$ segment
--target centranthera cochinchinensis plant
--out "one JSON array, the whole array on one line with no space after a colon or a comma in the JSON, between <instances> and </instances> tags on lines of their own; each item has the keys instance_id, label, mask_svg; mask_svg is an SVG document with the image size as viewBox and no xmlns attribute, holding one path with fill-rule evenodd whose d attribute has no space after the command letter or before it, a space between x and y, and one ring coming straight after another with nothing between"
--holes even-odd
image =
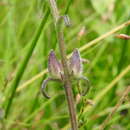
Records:
<instances>
[{"instance_id":1,"label":"centranthera cochinchinensis plant","mask_svg":"<svg viewBox=\"0 0 130 130\"><path fill-rule=\"evenodd\" d=\"M49 55L48 64L48 72L49 70L50 77L49 77L43 81L41 89L42 93L46 98L50 98L50 96L48 96L48 95L45 91L47 84L50 81L63 82L63 78L64 76L62 64L60 62L57 58L54 51L52 50L51 50ZM86 95L86 94L88 91L90 86L89 83L88 79L82 75L83 69L82 65L83 66L82 62L83 62L80 56L80 54L78 50L79 49L75 49L72 54L72 55L69 59L67 63L68 63L69 72L71 80L72 81L77 80L79 82L80 80L84 80L85 84L85 89L82 93L82 95Z\"/></svg>"}]
</instances>

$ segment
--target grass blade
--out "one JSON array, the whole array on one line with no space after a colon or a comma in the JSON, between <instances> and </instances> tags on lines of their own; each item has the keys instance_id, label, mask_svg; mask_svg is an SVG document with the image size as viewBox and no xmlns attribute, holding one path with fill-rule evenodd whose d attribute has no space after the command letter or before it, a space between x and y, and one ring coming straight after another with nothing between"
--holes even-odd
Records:
<instances>
[{"instance_id":1,"label":"grass blade","mask_svg":"<svg viewBox=\"0 0 130 130\"><path fill-rule=\"evenodd\" d=\"M17 88L19 84L25 70L28 62L29 62L29 60L35 48L41 34L44 26L45 26L45 24L49 15L49 11L48 9L39 27L33 40L31 44L29 49L28 49L27 53L19 67L17 72L16 75L16 76L11 86L12 90L11 95L8 100L8 101L5 113L5 118L7 118L12 102Z\"/></svg>"}]
</instances>

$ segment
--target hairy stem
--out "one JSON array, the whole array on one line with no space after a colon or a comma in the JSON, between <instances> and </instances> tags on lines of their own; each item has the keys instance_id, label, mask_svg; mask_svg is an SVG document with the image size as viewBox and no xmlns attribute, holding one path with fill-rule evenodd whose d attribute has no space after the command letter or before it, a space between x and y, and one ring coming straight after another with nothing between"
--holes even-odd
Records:
<instances>
[{"instance_id":1,"label":"hairy stem","mask_svg":"<svg viewBox=\"0 0 130 130\"><path fill-rule=\"evenodd\" d=\"M74 105L74 102L72 90L71 86L72 86L70 81L70 77L68 69L67 60L65 45L64 37L62 27L61 29L62 19L60 17L59 13L55 0L49 0L50 6L52 13L52 14L54 18L56 31L57 31L57 37L59 45L59 48L61 56L62 66L63 64L64 75L63 80L64 78L64 85L67 99L69 111L70 116L71 120L71 122L72 130L77 130L78 128L77 129L76 113Z\"/></svg>"}]
</instances>

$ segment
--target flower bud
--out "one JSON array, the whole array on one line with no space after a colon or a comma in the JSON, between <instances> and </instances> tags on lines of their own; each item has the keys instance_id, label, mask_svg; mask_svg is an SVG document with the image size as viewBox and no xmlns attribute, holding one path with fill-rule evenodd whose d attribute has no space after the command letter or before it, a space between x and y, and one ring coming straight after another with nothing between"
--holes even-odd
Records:
<instances>
[{"instance_id":1,"label":"flower bud","mask_svg":"<svg viewBox=\"0 0 130 130\"><path fill-rule=\"evenodd\" d=\"M53 50L52 49L49 55L48 68L49 73L55 78L60 79L61 79L61 74L63 74L63 71L61 63L58 61Z\"/></svg>"},{"instance_id":2,"label":"flower bud","mask_svg":"<svg viewBox=\"0 0 130 130\"><path fill-rule=\"evenodd\" d=\"M80 53L79 53L78 49L75 49L73 52L72 56L70 58L69 65L69 69L70 73L77 77L79 77L82 73L82 62L80 57Z\"/></svg>"},{"instance_id":3,"label":"flower bud","mask_svg":"<svg viewBox=\"0 0 130 130\"><path fill-rule=\"evenodd\" d=\"M120 34L116 35L116 37L121 39L128 40L130 39L130 36L125 34Z\"/></svg>"}]
</instances>

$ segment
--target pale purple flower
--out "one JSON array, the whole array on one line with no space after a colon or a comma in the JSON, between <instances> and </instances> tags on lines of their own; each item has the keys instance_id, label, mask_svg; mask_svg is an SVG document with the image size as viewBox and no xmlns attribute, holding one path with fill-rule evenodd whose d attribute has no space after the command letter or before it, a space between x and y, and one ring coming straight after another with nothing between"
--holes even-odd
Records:
<instances>
[{"instance_id":1,"label":"pale purple flower","mask_svg":"<svg viewBox=\"0 0 130 130\"><path fill-rule=\"evenodd\" d=\"M63 71L61 63L57 60L56 56L53 50L52 49L49 55L48 66L48 70L52 77L54 77L58 79L61 79L61 75L63 74Z\"/></svg>"},{"instance_id":2,"label":"pale purple flower","mask_svg":"<svg viewBox=\"0 0 130 130\"><path fill-rule=\"evenodd\" d=\"M43 81L41 89L42 93L46 98L50 98L50 97L46 92L45 90L48 83L48 82L52 81L59 82L63 82L64 78L63 78L64 76L62 64L60 62L56 57L55 52L52 50L51 50L49 55L48 64L48 70L51 76L51 77L48 78ZM84 95L88 92L89 88L89 82L87 78L82 75L82 61L80 57L80 53L79 53L78 49L75 49L72 54L72 55L69 60L68 63L69 70L70 76L71 76L73 77L69 79L73 79L86 81L85 82L85 91L82 91L82 95Z\"/></svg>"},{"instance_id":3,"label":"pale purple flower","mask_svg":"<svg viewBox=\"0 0 130 130\"><path fill-rule=\"evenodd\" d=\"M78 49L75 49L73 52L71 58L70 56L69 65L69 70L72 75L76 77L77 77L81 76L82 72L82 62L80 57L80 53L79 53Z\"/></svg>"}]
</instances>

